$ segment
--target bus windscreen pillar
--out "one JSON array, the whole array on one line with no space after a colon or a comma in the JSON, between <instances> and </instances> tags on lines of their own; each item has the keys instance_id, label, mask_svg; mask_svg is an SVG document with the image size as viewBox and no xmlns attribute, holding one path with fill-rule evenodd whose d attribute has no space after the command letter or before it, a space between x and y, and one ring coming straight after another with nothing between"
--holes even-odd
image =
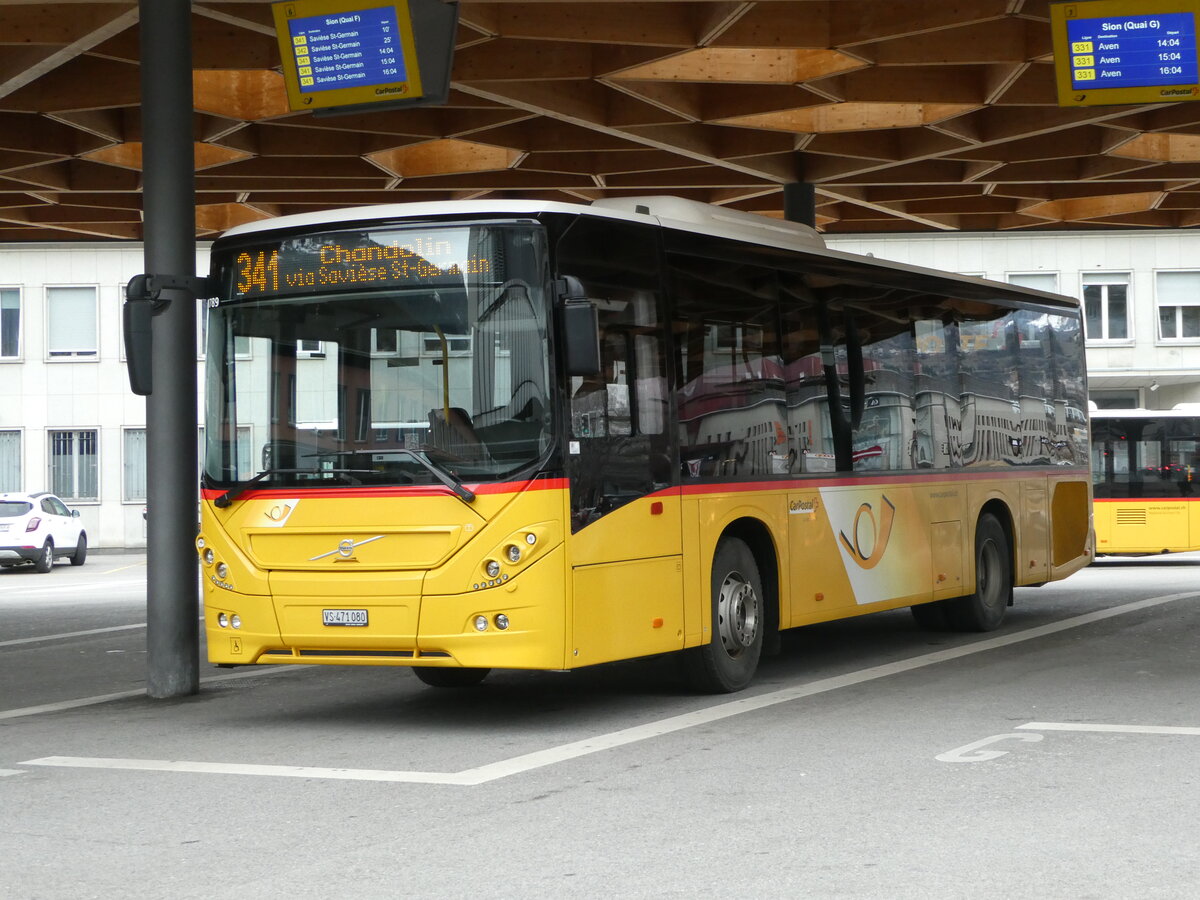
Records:
<instances>
[{"instance_id":1,"label":"bus windscreen pillar","mask_svg":"<svg viewBox=\"0 0 1200 900\"><path fill-rule=\"evenodd\" d=\"M446 104L458 17L458 3L433 0L290 0L272 5L290 109L297 111L309 110L323 115Z\"/></svg>"}]
</instances>

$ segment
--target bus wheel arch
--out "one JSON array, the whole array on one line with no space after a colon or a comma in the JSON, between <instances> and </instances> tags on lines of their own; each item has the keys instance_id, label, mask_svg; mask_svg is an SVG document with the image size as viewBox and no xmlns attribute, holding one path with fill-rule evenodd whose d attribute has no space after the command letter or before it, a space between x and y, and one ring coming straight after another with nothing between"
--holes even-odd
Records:
<instances>
[{"instance_id":1,"label":"bus wheel arch","mask_svg":"<svg viewBox=\"0 0 1200 900\"><path fill-rule=\"evenodd\" d=\"M1015 537L1011 513L1003 502L993 499L982 508L977 519L973 544L974 560L975 590L970 594L947 601L945 606L948 622L955 631L992 631L1002 623L1008 607L1012 605L1015 580L1014 559Z\"/></svg>"}]
</instances>

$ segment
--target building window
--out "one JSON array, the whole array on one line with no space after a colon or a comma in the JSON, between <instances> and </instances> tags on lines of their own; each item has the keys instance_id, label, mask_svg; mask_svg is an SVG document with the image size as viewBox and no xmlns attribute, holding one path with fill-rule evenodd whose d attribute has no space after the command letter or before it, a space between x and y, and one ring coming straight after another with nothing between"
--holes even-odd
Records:
<instances>
[{"instance_id":1,"label":"building window","mask_svg":"<svg viewBox=\"0 0 1200 900\"><path fill-rule=\"evenodd\" d=\"M1128 341L1132 337L1129 322L1130 313L1128 300L1129 286L1129 273L1083 273L1083 294L1085 317L1085 333L1087 341Z\"/></svg>"},{"instance_id":2,"label":"building window","mask_svg":"<svg viewBox=\"0 0 1200 900\"><path fill-rule=\"evenodd\" d=\"M0 289L0 359L14 359L18 357L20 352L20 291L14 288Z\"/></svg>"},{"instance_id":3,"label":"building window","mask_svg":"<svg viewBox=\"0 0 1200 900\"><path fill-rule=\"evenodd\" d=\"M1015 285L1053 293L1058 293L1058 274L1054 272L1036 272L1034 273L1010 273L1006 276L1008 283Z\"/></svg>"},{"instance_id":4,"label":"building window","mask_svg":"<svg viewBox=\"0 0 1200 900\"><path fill-rule=\"evenodd\" d=\"M0 492L17 491L21 490L21 432L17 430L0 430Z\"/></svg>"},{"instance_id":5,"label":"building window","mask_svg":"<svg viewBox=\"0 0 1200 900\"><path fill-rule=\"evenodd\" d=\"M98 353L97 328L97 293L95 287L48 287L46 291L47 323L47 353L50 358L76 357L96 357Z\"/></svg>"},{"instance_id":6,"label":"building window","mask_svg":"<svg viewBox=\"0 0 1200 900\"><path fill-rule=\"evenodd\" d=\"M50 490L61 498L75 500L98 500L98 436L96 430L56 430L49 432L50 453L49 468Z\"/></svg>"},{"instance_id":7,"label":"building window","mask_svg":"<svg viewBox=\"0 0 1200 900\"><path fill-rule=\"evenodd\" d=\"M326 354L323 341L315 340L303 339L297 341L297 348L296 353L298 359L315 358L324 358Z\"/></svg>"},{"instance_id":8,"label":"building window","mask_svg":"<svg viewBox=\"0 0 1200 900\"><path fill-rule=\"evenodd\" d=\"M123 500L127 502L140 501L144 502L147 496L146 457L146 430L142 428L133 428L124 430L123 463Z\"/></svg>"},{"instance_id":9,"label":"building window","mask_svg":"<svg viewBox=\"0 0 1200 900\"><path fill-rule=\"evenodd\" d=\"M1200 340L1200 271L1185 272L1157 272L1155 277L1156 299L1160 340L1168 341L1179 340Z\"/></svg>"}]
</instances>

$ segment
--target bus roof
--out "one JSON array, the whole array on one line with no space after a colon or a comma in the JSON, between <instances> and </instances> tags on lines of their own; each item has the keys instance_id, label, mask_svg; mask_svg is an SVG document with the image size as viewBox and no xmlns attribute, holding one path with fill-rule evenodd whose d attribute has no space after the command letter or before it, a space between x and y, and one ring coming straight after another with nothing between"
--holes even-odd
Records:
<instances>
[{"instance_id":1,"label":"bus roof","mask_svg":"<svg viewBox=\"0 0 1200 900\"><path fill-rule=\"evenodd\" d=\"M827 248L821 235L810 226L677 197L665 196L635 196L599 199L589 204L531 200L477 200L401 203L347 208L289 215L236 226L225 232L220 239L237 238L283 230L327 228L376 222L392 224L404 219L428 219L449 214L457 216L536 216L547 213L589 216L644 224L798 252L810 256L854 264L864 270L890 274L887 282L895 281L897 275L919 278L934 278L957 284L964 295L980 299L998 299L997 288L1012 299L1067 310L1079 311L1078 299L1039 290Z\"/></svg>"}]
</instances>

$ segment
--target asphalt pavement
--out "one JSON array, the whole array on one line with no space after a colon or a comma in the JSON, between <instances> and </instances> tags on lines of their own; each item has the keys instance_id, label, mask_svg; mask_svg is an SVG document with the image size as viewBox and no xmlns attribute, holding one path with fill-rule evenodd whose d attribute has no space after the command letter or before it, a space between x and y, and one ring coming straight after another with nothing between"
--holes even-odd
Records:
<instances>
[{"instance_id":1,"label":"asphalt pavement","mask_svg":"<svg viewBox=\"0 0 1200 900\"><path fill-rule=\"evenodd\" d=\"M1195 763L1200 746L1199 555L1103 561L1061 583L1020 591L1003 629L982 636L921 632L904 610L787 632L782 655L765 660L755 684L741 694L717 697L689 694L672 658L642 660L565 673L498 672L475 690L426 688L403 668L306 667L220 670L202 664L203 688L195 697L166 701L145 698L144 557L97 554L83 568L0 575L0 896L17 898L202 897L845 897L850 898L1195 897L1200 869L1192 835L1200 788Z\"/></svg>"}]
</instances>

